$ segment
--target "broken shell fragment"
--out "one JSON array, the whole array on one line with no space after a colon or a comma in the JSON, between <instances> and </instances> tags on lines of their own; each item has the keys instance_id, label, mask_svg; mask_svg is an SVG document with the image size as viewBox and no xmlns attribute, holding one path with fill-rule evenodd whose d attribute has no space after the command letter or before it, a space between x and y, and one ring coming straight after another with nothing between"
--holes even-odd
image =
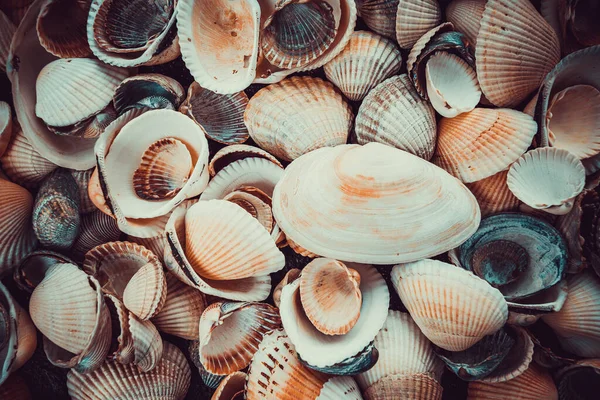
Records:
<instances>
[{"instance_id":1,"label":"broken shell fragment","mask_svg":"<svg viewBox=\"0 0 600 400\"><path fill-rule=\"evenodd\" d=\"M481 18L485 8L486 0L452 0L446 9L446 19L454 25L455 29L463 33L469 41L474 45L476 45L478 32L480 27Z\"/></svg>"},{"instance_id":2,"label":"broken shell fragment","mask_svg":"<svg viewBox=\"0 0 600 400\"><path fill-rule=\"evenodd\" d=\"M435 27L440 23L442 16L440 5L437 0L400 0L397 7L396 24L396 38L401 48L406 49L412 48L415 44L426 32Z\"/></svg>"},{"instance_id":3,"label":"broken shell fragment","mask_svg":"<svg viewBox=\"0 0 600 400\"><path fill-rule=\"evenodd\" d=\"M132 108L163 109L168 109L177 110L185 96L185 91L179 82L172 78L156 73L147 73L145 74L140 74L124 79L115 90L113 101L114 107L118 115L121 115Z\"/></svg>"},{"instance_id":4,"label":"broken shell fragment","mask_svg":"<svg viewBox=\"0 0 600 400\"><path fill-rule=\"evenodd\" d=\"M40 43L50 53L61 58L71 58L86 57L92 54L87 39L86 29L89 10L91 1L79 0L45 0L38 15L36 28Z\"/></svg>"}]
</instances>

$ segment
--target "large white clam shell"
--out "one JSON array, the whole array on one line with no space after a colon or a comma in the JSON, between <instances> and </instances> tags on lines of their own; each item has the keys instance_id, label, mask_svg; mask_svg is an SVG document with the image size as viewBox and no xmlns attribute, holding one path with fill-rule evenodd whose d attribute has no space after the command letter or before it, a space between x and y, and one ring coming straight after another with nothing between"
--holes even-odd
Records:
<instances>
[{"instance_id":1,"label":"large white clam shell","mask_svg":"<svg viewBox=\"0 0 600 400\"><path fill-rule=\"evenodd\" d=\"M444 252L464 242L479 226L480 212L475 198L461 183L431 164L406 152L377 143L370 143L364 146L350 145L319 149L301 157L288 166L282 179L277 185L273 197L273 210L276 221L287 237L306 250L322 256L345 261L381 264L412 261Z\"/></svg>"}]
</instances>

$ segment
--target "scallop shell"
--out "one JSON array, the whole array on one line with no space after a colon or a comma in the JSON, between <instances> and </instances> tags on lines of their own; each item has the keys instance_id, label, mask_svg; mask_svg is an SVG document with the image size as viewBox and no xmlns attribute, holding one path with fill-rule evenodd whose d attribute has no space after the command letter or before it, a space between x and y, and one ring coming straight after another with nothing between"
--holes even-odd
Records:
<instances>
[{"instance_id":1,"label":"scallop shell","mask_svg":"<svg viewBox=\"0 0 600 400\"><path fill-rule=\"evenodd\" d=\"M247 374L243 372L238 371L229 375L223 379L212 396L210 400L234 400L237 398L235 396L240 392L244 392L245 388L245 384L247 379Z\"/></svg>"},{"instance_id":2,"label":"scallop shell","mask_svg":"<svg viewBox=\"0 0 600 400\"><path fill-rule=\"evenodd\" d=\"M529 115L516 111L507 109L489 109L477 108L472 111L453 118L442 118L439 124L437 148L432 162L439 166L466 183L475 182L493 175L506 169L522 155L530 145L538 127ZM483 142L489 143L485 146L479 146Z\"/></svg>"},{"instance_id":3,"label":"scallop shell","mask_svg":"<svg viewBox=\"0 0 600 400\"><path fill-rule=\"evenodd\" d=\"M227 375L243 369L250 364L252 358L265 334L280 327L281 322L276 308L265 303L245 303L220 302L212 304L205 309L199 322L200 340L199 353L201 362L208 372L219 375Z\"/></svg>"},{"instance_id":4,"label":"scallop shell","mask_svg":"<svg viewBox=\"0 0 600 400\"><path fill-rule=\"evenodd\" d=\"M541 209L552 214L563 215L568 213L572 209L575 197L583 190L585 183L585 170L578 158L566 150L545 147L536 149L526 153L510 167L507 179L508 186L515 196L534 209Z\"/></svg>"},{"instance_id":5,"label":"scallop shell","mask_svg":"<svg viewBox=\"0 0 600 400\"><path fill-rule=\"evenodd\" d=\"M483 94L493 104L499 107L513 107L519 104L540 85L546 76L560 60L560 46L557 36L551 27L541 16L530 2L521 2L517 4L510 0L492 0L487 2L482 17L477 39L477 45L475 54L479 81Z\"/></svg>"},{"instance_id":6,"label":"scallop shell","mask_svg":"<svg viewBox=\"0 0 600 400\"><path fill-rule=\"evenodd\" d=\"M479 31L481 19L486 5L486 0L452 0L446 9L446 19L454 25L455 29L463 33L472 44L476 46L477 36Z\"/></svg>"},{"instance_id":7,"label":"scallop shell","mask_svg":"<svg viewBox=\"0 0 600 400\"><path fill-rule=\"evenodd\" d=\"M191 379L191 371L189 365L182 352L176 346L164 341L163 356L156 367L152 371L144 372L132 365L123 365L117 362L108 360L104 362L98 370L85 374L72 370L67 374L67 385L70 397L75 400L93 399L102 400L110 400L118 398L129 399L149 400L153 399L176 400L184 398L189 388Z\"/></svg>"},{"instance_id":8,"label":"scallop shell","mask_svg":"<svg viewBox=\"0 0 600 400\"><path fill-rule=\"evenodd\" d=\"M471 382L468 387L468 399L471 400L499 400L509 398L517 400L543 399L552 400L558 400L558 394L557 389L552 380L551 375L533 363L524 373L517 377L508 381L499 383Z\"/></svg>"},{"instance_id":9,"label":"scallop shell","mask_svg":"<svg viewBox=\"0 0 600 400\"><path fill-rule=\"evenodd\" d=\"M105 243L119 240L121 233L114 218L105 214L98 210L85 215L81 218L81 226L80 233L73 245L71 249L72 253L76 258L81 259L89 251L95 247Z\"/></svg>"},{"instance_id":10,"label":"scallop shell","mask_svg":"<svg viewBox=\"0 0 600 400\"><path fill-rule=\"evenodd\" d=\"M481 210L482 216L485 216L507 211L515 211L518 209L520 202L508 188L507 181L508 170L504 170L484 179L474 182L466 184L466 185L476 198Z\"/></svg>"},{"instance_id":11,"label":"scallop shell","mask_svg":"<svg viewBox=\"0 0 600 400\"><path fill-rule=\"evenodd\" d=\"M290 283L294 281L300 276L301 270L296 268L292 268L286 273L284 277L277 285L274 289L273 294L273 301L275 306L279 308L280 306L281 293L284 287Z\"/></svg>"},{"instance_id":12,"label":"scallop shell","mask_svg":"<svg viewBox=\"0 0 600 400\"><path fill-rule=\"evenodd\" d=\"M34 290L31 296L29 307L31 317L35 325L44 335L44 350L51 363L58 366L72 368L80 372L88 372L98 368L108 353L110 344L111 323L109 313L102 296L98 282L81 271L75 264L56 264L47 271L44 278Z\"/></svg>"},{"instance_id":13,"label":"scallop shell","mask_svg":"<svg viewBox=\"0 0 600 400\"><path fill-rule=\"evenodd\" d=\"M398 4L396 19L396 38L401 48L406 49L412 48L419 39L427 32L438 25L442 18L442 14L440 6L436 0L400 0Z\"/></svg>"},{"instance_id":14,"label":"scallop shell","mask_svg":"<svg viewBox=\"0 0 600 400\"><path fill-rule=\"evenodd\" d=\"M383 264L411 261L439 254L462 243L478 228L480 213L474 197L462 184L434 166L406 152L376 143L370 143L364 146L348 145L320 149L303 156L288 166L273 195L273 210L276 221L288 238L310 252L343 261ZM433 221L439 212L445 216L443 222L424 224L420 221ZM410 238L401 233L411 232ZM331 200L323 203L324 196ZM377 210L376 216L371 210Z\"/></svg>"},{"instance_id":15,"label":"scallop shell","mask_svg":"<svg viewBox=\"0 0 600 400\"><path fill-rule=\"evenodd\" d=\"M86 31L87 21L91 1L73 0L45 0L38 15L36 27L38 36L41 44L46 50L57 57L66 58L71 58L86 57L92 54L88 44Z\"/></svg>"},{"instance_id":16,"label":"scallop shell","mask_svg":"<svg viewBox=\"0 0 600 400\"><path fill-rule=\"evenodd\" d=\"M365 24L373 31L381 35L392 39L396 39L396 16L398 9L399 0L357 0L356 3L358 9L358 13Z\"/></svg>"},{"instance_id":17,"label":"scallop shell","mask_svg":"<svg viewBox=\"0 0 600 400\"><path fill-rule=\"evenodd\" d=\"M508 316L508 308L502 294L486 282L467 271L439 261L431 260L423 260L412 263L396 265L392 271L392 282L402 301L421 330L434 344L448 351L459 351L467 349L487 335L494 333L504 325ZM455 313L459 308L464 316L459 319L455 318Z\"/></svg>"},{"instance_id":18,"label":"scallop shell","mask_svg":"<svg viewBox=\"0 0 600 400\"><path fill-rule=\"evenodd\" d=\"M248 104L248 96L242 91L236 93L226 94L219 94L204 88L194 81L188 89L187 97L178 110L187 115L204 128L208 137L220 143L229 144L237 144L244 143L249 137L248 131L244 123L243 116L245 110Z\"/></svg>"},{"instance_id":19,"label":"scallop shell","mask_svg":"<svg viewBox=\"0 0 600 400\"><path fill-rule=\"evenodd\" d=\"M88 191L88 184L90 180L94 170L93 168L83 171L71 170L70 172L77 184L79 189L80 199L80 213L85 214L91 213L97 210L97 208L92 201L89 196Z\"/></svg>"},{"instance_id":20,"label":"scallop shell","mask_svg":"<svg viewBox=\"0 0 600 400\"><path fill-rule=\"evenodd\" d=\"M20 374L12 374L0 387L0 398L10 399L15 400L32 400L32 396L26 381L22 378Z\"/></svg>"},{"instance_id":21,"label":"scallop shell","mask_svg":"<svg viewBox=\"0 0 600 400\"><path fill-rule=\"evenodd\" d=\"M427 94L433 106L439 114L445 117L452 118L462 113L471 111L476 107L480 100L481 93L475 71L463 60L459 57L453 54L444 52L439 52L432 55L428 60L425 68L426 72Z\"/></svg>"},{"instance_id":22,"label":"scallop shell","mask_svg":"<svg viewBox=\"0 0 600 400\"><path fill-rule=\"evenodd\" d=\"M12 110L9 104L5 102L0 101L0 157L2 157L10 143L13 132ZM1 16L1 10L0 13Z\"/></svg>"},{"instance_id":23,"label":"scallop shell","mask_svg":"<svg viewBox=\"0 0 600 400\"><path fill-rule=\"evenodd\" d=\"M116 89L113 98L114 107L119 115L121 115L131 108L166 109L177 110L185 96L185 92L180 83L176 80L167 76L155 73L145 73L136 75L123 80Z\"/></svg>"},{"instance_id":24,"label":"scallop shell","mask_svg":"<svg viewBox=\"0 0 600 400\"><path fill-rule=\"evenodd\" d=\"M201 86L216 93L229 94L239 92L251 84L255 77L258 54L261 10L257 0L245 0L233 3L226 0L182 0L177 2L177 27L183 60L194 78Z\"/></svg>"},{"instance_id":25,"label":"scallop shell","mask_svg":"<svg viewBox=\"0 0 600 400\"><path fill-rule=\"evenodd\" d=\"M406 75L404 74L387 79L368 93L360 107L356 119L356 136L359 144L365 144L371 142L380 142L409 152L427 160L431 158L435 149L436 137L436 126L435 111L429 103L421 99Z\"/></svg>"},{"instance_id":26,"label":"scallop shell","mask_svg":"<svg viewBox=\"0 0 600 400\"><path fill-rule=\"evenodd\" d=\"M204 367L200 361L199 344L198 340L193 341L189 341L188 349L190 358L196 367L203 383L208 387L212 389L216 389L219 386L220 382L227 377L223 375L215 375L210 373L206 371Z\"/></svg>"},{"instance_id":27,"label":"scallop shell","mask_svg":"<svg viewBox=\"0 0 600 400\"><path fill-rule=\"evenodd\" d=\"M303 304L301 300L301 285L302 277L282 288L280 309L281 319L286 332L296 348L301 359L310 366L321 368L334 366L359 353L372 341L385 322L389 300L389 292L384 280L374 267L360 264L348 264L360 277L360 291L362 295L362 301L359 317L352 329L346 335L327 335L318 331L303 311Z\"/></svg>"},{"instance_id":28,"label":"scallop shell","mask_svg":"<svg viewBox=\"0 0 600 400\"><path fill-rule=\"evenodd\" d=\"M365 400L394 400L400 398L404 398L414 400L442 400L443 386L430 374L412 374L410 375L390 375L380 380L368 388L364 393Z\"/></svg>"},{"instance_id":29,"label":"scallop shell","mask_svg":"<svg viewBox=\"0 0 600 400\"><path fill-rule=\"evenodd\" d=\"M381 82L398 73L402 65L402 57L397 45L388 39L367 31L358 31L353 33L348 44L340 54L323 67L327 78L342 91L347 98L353 101L362 101L368 93Z\"/></svg>"},{"instance_id":30,"label":"scallop shell","mask_svg":"<svg viewBox=\"0 0 600 400\"><path fill-rule=\"evenodd\" d=\"M260 90L249 102L244 115L244 120L252 139L262 148L274 155L285 160L290 161L317 148L345 144L353 122L353 114L349 106L331 84L318 78L304 77L292 77L274 85L270 85Z\"/></svg>"},{"instance_id":31,"label":"scallop shell","mask_svg":"<svg viewBox=\"0 0 600 400\"><path fill-rule=\"evenodd\" d=\"M6 71L6 67L12 39L15 32L17 28L10 20L7 15L0 10L0 71Z\"/></svg>"},{"instance_id":32,"label":"scallop shell","mask_svg":"<svg viewBox=\"0 0 600 400\"><path fill-rule=\"evenodd\" d=\"M200 318L206 306L206 299L202 292L178 280L172 273L166 274L167 288L167 294L165 302L159 313L154 316L151 320L156 327L162 332L190 340L197 340L199 333L199 324Z\"/></svg>"},{"instance_id":33,"label":"scallop shell","mask_svg":"<svg viewBox=\"0 0 600 400\"><path fill-rule=\"evenodd\" d=\"M226 167L231 164L242 159L255 157L258 158L262 158L268 160L282 168L284 167L277 158L261 148L247 145L231 145L222 148L214 155L210 161L208 168L210 175L214 176Z\"/></svg>"}]
</instances>

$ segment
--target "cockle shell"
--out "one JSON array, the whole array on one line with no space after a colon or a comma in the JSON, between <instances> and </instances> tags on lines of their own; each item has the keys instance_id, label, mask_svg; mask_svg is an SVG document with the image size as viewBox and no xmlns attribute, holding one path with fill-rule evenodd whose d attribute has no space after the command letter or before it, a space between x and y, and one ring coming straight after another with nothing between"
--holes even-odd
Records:
<instances>
[{"instance_id":1,"label":"cockle shell","mask_svg":"<svg viewBox=\"0 0 600 400\"><path fill-rule=\"evenodd\" d=\"M508 170L504 170L484 179L474 182L466 184L466 185L476 198L480 207L482 216L508 211L517 211L520 202L508 188L507 181Z\"/></svg>"},{"instance_id":2,"label":"cockle shell","mask_svg":"<svg viewBox=\"0 0 600 400\"><path fill-rule=\"evenodd\" d=\"M436 126L435 111L428 102L420 98L405 73L404 74L387 79L368 93L360 107L356 117L356 135L358 144L365 144L371 142L378 142L404 150L428 160L432 157L435 148L436 138Z\"/></svg>"},{"instance_id":3,"label":"cockle shell","mask_svg":"<svg viewBox=\"0 0 600 400\"><path fill-rule=\"evenodd\" d=\"M293 160L306 153L318 148L337 145L346 143L348 135L353 123L353 115L350 107L330 83L317 78L305 77L292 77L281 82L264 88L251 98L244 114L244 120L252 139L262 148L274 155L288 161Z\"/></svg>"},{"instance_id":4,"label":"cockle shell","mask_svg":"<svg viewBox=\"0 0 600 400\"><path fill-rule=\"evenodd\" d=\"M69 58L86 57L92 54L87 41L86 26L91 1L79 0L46 0L44 1L37 19L36 29L41 44L48 52L58 57L65 58Z\"/></svg>"},{"instance_id":5,"label":"cockle shell","mask_svg":"<svg viewBox=\"0 0 600 400\"><path fill-rule=\"evenodd\" d=\"M30 392L29 388L26 382L20 374L12 374L0 387L0 398L3 398L15 400L32 400L32 396Z\"/></svg>"},{"instance_id":6,"label":"cockle shell","mask_svg":"<svg viewBox=\"0 0 600 400\"><path fill-rule=\"evenodd\" d=\"M299 158L287 167L283 179L277 184L273 197L273 210L276 221L287 237L305 249L319 255L345 261L382 264L411 261L438 254L462 243L478 228L480 213L475 199L469 191L455 179L434 166L406 152L377 143L370 143L364 146L346 145L316 150ZM436 224L421 224L421 220L432 220L438 212L444 214L444 221ZM410 239L401 232L411 231ZM321 202L325 195L331 201ZM349 227L361 228L349 231ZM359 241L356 232L361 232ZM376 216L371 210L377 210Z\"/></svg>"},{"instance_id":7,"label":"cockle shell","mask_svg":"<svg viewBox=\"0 0 600 400\"><path fill-rule=\"evenodd\" d=\"M396 15L397 13L399 0L357 0L356 3L359 15L369 29L379 34L392 39L396 39Z\"/></svg>"},{"instance_id":8,"label":"cockle shell","mask_svg":"<svg viewBox=\"0 0 600 400\"><path fill-rule=\"evenodd\" d=\"M135 243L145 247L150 250L162 261L164 257L164 251L166 243L166 238L163 232L157 236L148 238L141 238L129 235L127 235L127 241Z\"/></svg>"},{"instance_id":9,"label":"cockle shell","mask_svg":"<svg viewBox=\"0 0 600 400\"><path fill-rule=\"evenodd\" d=\"M229 144L237 144L245 142L249 136L248 131L244 123L243 116L248 103L248 96L242 91L236 93L226 94L219 94L204 88L194 81L189 87L185 101L181 104L179 111L185 114L191 118L197 123L203 127L208 137L220 143Z\"/></svg>"},{"instance_id":10,"label":"cockle shell","mask_svg":"<svg viewBox=\"0 0 600 400\"><path fill-rule=\"evenodd\" d=\"M157 268L155 262L149 262L138 269L128 282L123 292L123 303L127 308L142 320L146 320L155 315L161 310L166 300L166 279L162 267Z\"/></svg>"},{"instance_id":11,"label":"cockle shell","mask_svg":"<svg viewBox=\"0 0 600 400\"><path fill-rule=\"evenodd\" d=\"M7 59L10 49L12 39L17 27L11 22L7 15L0 10L0 71L6 71Z\"/></svg>"},{"instance_id":12,"label":"cockle shell","mask_svg":"<svg viewBox=\"0 0 600 400\"><path fill-rule=\"evenodd\" d=\"M119 230L115 219L105 214L98 210L81 217L81 224L80 233L73 245L71 249L74 256L79 259L83 259L84 255L93 248L108 242L117 241L121 235L121 231Z\"/></svg>"},{"instance_id":13,"label":"cockle shell","mask_svg":"<svg viewBox=\"0 0 600 400\"><path fill-rule=\"evenodd\" d=\"M485 8L486 0L452 0L446 9L446 19L454 25L455 29L463 33L472 44L476 46L478 32L480 27L481 18Z\"/></svg>"},{"instance_id":14,"label":"cockle shell","mask_svg":"<svg viewBox=\"0 0 600 400\"><path fill-rule=\"evenodd\" d=\"M519 104L540 85L546 76L560 59L560 44L555 33L530 2L514 2L510 0L488 0L483 13L477 39L477 45L475 55L479 81L483 94L493 104L499 107L513 107Z\"/></svg>"},{"instance_id":15,"label":"cockle shell","mask_svg":"<svg viewBox=\"0 0 600 400\"><path fill-rule=\"evenodd\" d=\"M247 158L253 158L251 157L262 158L268 160L282 168L284 167L278 159L266 151L258 147L240 144L241 145L231 145L221 148L211 159L208 168L210 175L214 176L229 165L237 161Z\"/></svg>"},{"instance_id":16,"label":"cockle shell","mask_svg":"<svg viewBox=\"0 0 600 400\"><path fill-rule=\"evenodd\" d=\"M18 266L14 269L13 278L19 289L26 291L31 293L44 278L47 271L53 266L57 264L76 264L71 259L59 253L48 250L37 250L29 253Z\"/></svg>"},{"instance_id":17,"label":"cockle shell","mask_svg":"<svg viewBox=\"0 0 600 400\"><path fill-rule=\"evenodd\" d=\"M243 399L243 395L245 390L245 386L247 378L247 374L243 372L238 371L231 374L224 378L216 389L214 393L211 398L211 400L238 400L236 396L241 392L242 396L240 399Z\"/></svg>"},{"instance_id":18,"label":"cockle shell","mask_svg":"<svg viewBox=\"0 0 600 400\"><path fill-rule=\"evenodd\" d=\"M274 225L274 221L270 204L268 204L256 196L252 194L241 191L234 191L225 196L224 199L239 206L249 213L254 218L271 234Z\"/></svg>"},{"instance_id":19,"label":"cockle shell","mask_svg":"<svg viewBox=\"0 0 600 400\"><path fill-rule=\"evenodd\" d=\"M526 114L517 111L506 109L491 109L477 108L472 111L453 118L442 118L439 124L437 148L432 162L439 166L466 183L475 182L493 175L506 169L522 155L530 145L537 129L536 123ZM479 146L483 142L490 143L486 146Z\"/></svg>"},{"instance_id":20,"label":"cockle shell","mask_svg":"<svg viewBox=\"0 0 600 400\"><path fill-rule=\"evenodd\" d=\"M535 209L540 209L552 214L562 215L566 214L572 209L575 197L584 189L585 181L585 170L578 158L566 150L555 148L544 147L529 151L519 158L510 168L507 178L507 184L514 195L526 204Z\"/></svg>"},{"instance_id":21,"label":"cockle shell","mask_svg":"<svg viewBox=\"0 0 600 400\"><path fill-rule=\"evenodd\" d=\"M497 383L477 382L470 382L468 388L468 400L502 400L509 398L516 400L528 400L537 399L558 400L558 393L556 388L549 373L532 363L524 373L513 379L503 382Z\"/></svg>"},{"instance_id":22,"label":"cockle shell","mask_svg":"<svg viewBox=\"0 0 600 400\"><path fill-rule=\"evenodd\" d=\"M391 40L367 31L355 31L348 44L340 54L323 67L328 80L335 84L349 100L360 101L375 87L380 83L398 72L402 65L402 57L399 49Z\"/></svg>"},{"instance_id":23,"label":"cockle shell","mask_svg":"<svg viewBox=\"0 0 600 400\"><path fill-rule=\"evenodd\" d=\"M441 400L443 389L442 385L430 374L420 374L403 375L399 374L387 376L381 379L371 386L364 392L365 400L394 400L400 398L404 398L414 400Z\"/></svg>"},{"instance_id":24,"label":"cockle shell","mask_svg":"<svg viewBox=\"0 0 600 400\"><path fill-rule=\"evenodd\" d=\"M89 197L88 189L88 185L94 170L93 168L84 171L70 170L71 175L76 182L79 189L80 201L80 213L85 214L91 213L97 210L97 208Z\"/></svg>"},{"instance_id":25,"label":"cockle shell","mask_svg":"<svg viewBox=\"0 0 600 400\"><path fill-rule=\"evenodd\" d=\"M278 310L272 306L265 303L248 303L218 302L212 304L205 309L199 323L199 353L201 363L208 372L219 375L227 375L243 369L250 364L252 358L265 334L281 327L281 321L278 314Z\"/></svg>"},{"instance_id":26,"label":"cockle shell","mask_svg":"<svg viewBox=\"0 0 600 400\"><path fill-rule=\"evenodd\" d=\"M140 74L124 79L115 90L113 101L114 107L118 115L121 115L128 110L132 108L165 109L177 110L185 97L185 91L179 82L172 78L156 73Z\"/></svg>"},{"instance_id":27,"label":"cockle shell","mask_svg":"<svg viewBox=\"0 0 600 400\"><path fill-rule=\"evenodd\" d=\"M69 393L72 399L77 400L93 399L102 400L124 399L149 400L159 399L166 400L180 400L184 398L189 388L191 379L191 371L189 365L182 352L176 346L164 341L163 355L158 364L152 371L144 372L133 365L124 365L114 361L107 360L95 371L85 374L72 370L67 374L67 385Z\"/></svg>"},{"instance_id":28,"label":"cockle shell","mask_svg":"<svg viewBox=\"0 0 600 400\"><path fill-rule=\"evenodd\" d=\"M401 48L406 49L413 47L420 37L440 23L442 16L441 8L437 0L400 0L398 4L396 19L396 38Z\"/></svg>"},{"instance_id":29,"label":"cockle shell","mask_svg":"<svg viewBox=\"0 0 600 400\"><path fill-rule=\"evenodd\" d=\"M8 103L4 102L0 102L0 157L4 154L11 140L13 132L12 109Z\"/></svg>"},{"instance_id":30,"label":"cockle shell","mask_svg":"<svg viewBox=\"0 0 600 400\"><path fill-rule=\"evenodd\" d=\"M465 350L480 340L486 335L494 333L504 325L508 316L508 307L501 293L482 279L463 269L435 260L423 260L412 263L396 265L392 271L392 282L402 301L421 330L434 344L446 350L455 351ZM460 308L462 316L459 320L455 314Z\"/></svg>"}]
</instances>

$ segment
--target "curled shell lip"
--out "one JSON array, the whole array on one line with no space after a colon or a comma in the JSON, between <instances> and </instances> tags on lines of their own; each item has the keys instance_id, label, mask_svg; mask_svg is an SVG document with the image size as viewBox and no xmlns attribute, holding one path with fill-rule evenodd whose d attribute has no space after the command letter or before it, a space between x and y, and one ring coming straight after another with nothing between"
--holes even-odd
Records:
<instances>
[{"instance_id":1,"label":"curled shell lip","mask_svg":"<svg viewBox=\"0 0 600 400\"><path fill-rule=\"evenodd\" d=\"M58 57L65 58L87 57L92 54L87 41L86 28L90 2L75 0L63 0L59 1L51 0L44 1L37 20L36 29L41 44L47 51Z\"/></svg>"},{"instance_id":2,"label":"curled shell lip","mask_svg":"<svg viewBox=\"0 0 600 400\"><path fill-rule=\"evenodd\" d=\"M267 159L282 168L284 167L278 159L266 151L258 147L240 144L236 144L224 147L218 151L212 158L208 168L211 176L214 176L223 169L234 162L246 158L250 158L254 157Z\"/></svg>"}]
</instances>

